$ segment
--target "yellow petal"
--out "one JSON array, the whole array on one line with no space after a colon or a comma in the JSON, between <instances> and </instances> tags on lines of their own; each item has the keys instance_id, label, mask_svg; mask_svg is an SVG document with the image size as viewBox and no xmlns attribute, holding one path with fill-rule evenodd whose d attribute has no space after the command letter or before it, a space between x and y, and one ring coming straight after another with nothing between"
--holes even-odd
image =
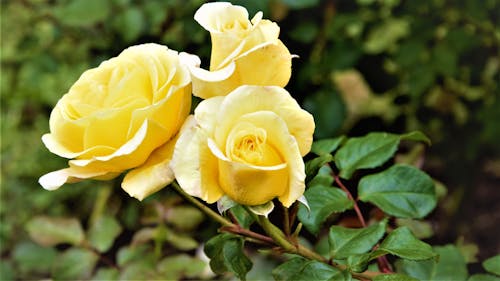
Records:
<instances>
[{"instance_id":1,"label":"yellow petal","mask_svg":"<svg viewBox=\"0 0 500 281\"><path fill-rule=\"evenodd\" d=\"M121 187L131 196L141 200L150 195L156 192L171 183L174 179L173 172L170 167L170 163L173 153L174 147L178 137L177 137L166 144L152 152L147 161L142 165L128 172L124 178Z\"/></svg>"},{"instance_id":2,"label":"yellow petal","mask_svg":"<svg viewBox=\"0 0 500 281\"><path fill-rule=\"evenodd\" d=\"M69 161L70 165L77 167L86 168L92 170L99 170L111 172L121 172L125 170L139 166L145 162L153 150L154 150L166 142L165 137L165 130L155 122L150 120L146 120L138 131L135 136L113 153L105 156L96 156L89 159L78 159Z\"/></svg>"},{"instance_id":3,"label":"yellow petal","mask_svg":"<svg viewBox=\"0 0 500 281\"><path fill-rule=\"evenodd\" d=\"M227 162L219 159L220 170L219 179L221 188L230 198L239 203L245 205L260 205L266 203L274 198L283 194L286 190L288 178L288 172L285 168L278 170L269 170L257 169L241 163L235 162Z\"/></svg>"},{"instance_id":4,"label":"yellow petal","mask_svg":"<svg viewBox=\"0 0 500 281\"><path fill-rule=\"evenodd\" d=\"M197 126L195 119L192 117L188 117L180 132L180 135L175 147L173 157L171 163L171 167L179 184L184 191L189 194L200 198L209 203L217 201L223 194L218 183L218 167L217 158L212 155L207 145L207 136L203 129Z\"/></svg>"},{"instance_id":5,"label":"yellow petal","mask_svg":"<svg viewBox=\"0 0 500 281\"><path fill-rule=\"evenodd\" d=\"M173 137L177 133L186 117L188 116L191 105L191 87L188 86L174 91L167 97L153 105L133 111L129 129L128 130L128 138L132 137L143 124L144 120L148 119L154 122L163 128L163 134L165 141Z\"/></svg>"},{"instance_id":6,"label":"yellow petal","mask_svg":"<svg viewBox=\"0 0 500 281\"><path fill-rule=\"evenodd\" d=\"M266 141L268 145L276 150L283 159L283 163L272 167L266 166L257 166L249 164L231 161L230 159L223 155L215 142L209 142L209 146L211 150L219 159L219 178L221 187L228 196L235 201L247 205L258 205L263 204L277 196L286 208L291 205L303 194L305 187L305 177L304 164L299 149L298 145L294 137L290 135L287 125L281 117L275 113L270 111L261 111L246 114L233 121L236 124L247 122L266 131L267 135Z\"/></svg>"},{"instance_id":7,"label":"yellow petal","mask_svg":"<svg viewBox=\"0 0 500 281\"><path fill-rule=\"evenodd\" d=\"M290 53L283 43L279 40L274 41L274 42L258 46L258 47L247 52L235 59L236 67L236 73L234 78L235 80L238 74L242 83L239 85L246 85L279 86L283 87L287 85L291 75L291 61L292 57Z\"/></svg>"},{"instance_id":8,"label":"yellow petal","mask_svg":"<svg viewBox=\"0 0 500 281\"><path fill-rule=\"evenodd\" d=\"M65 158L69 158L86 157L87 155L96 156L109 155L116 151L116 148L105 146L96 146L79 152L75 152L68 150L68 148L62 144L56 139L55 139L53 134L44 134L42 137L42 141L49 150L51 152Z\"/></svg>"},{"instance_id":9,"label":"yellow petal","mask_svg":"<svg viewBox=\"0 0 500 281\"><path fill-rule=\"evenodd\" d=\"M243 21L248 20L248 14L247 10L243 7L226 2L216 2L212 3L208 3L204 4L195 12L194 19L205 29L210 32L221 32L225 31L226 25L229 23L236 21Z\"/></svg>"},{"instance_id":10,"label":"yellow petal","mask_svg":"<svg viewBox=\"0 0 500 281\"><path fill-rule=\"evenodd\" d=\"M215 141L219 147L225 147L229 132L238 118L245 114L260 111L271 111L275 113L283 119L287 126L290 134L295 137L299 147L300 153L303 156L309 152L313 140L314 124L314 120L311 114L300 108L298 104L285 89L274 86L241 86L226 97L220 106L217 115L217 129L215 133Z\"/></svg>"},{"instance_id":11,"label":"yellow petal","mask_svg":"<svg viewBox=\"0 0 500 281\"><path fill-rule=\"evenodd\" d=\"M224 2L208 3L201 6L195 13L194 18L201 26L211 33L212 49L210 67L211 71L217 69L228 55L233 54L233 56L240 52L235 50L242 48L241 43L245 36L253 27L251 23L248 19L248 11L243 7Z\"/></svg>"},{"instance_id":12,"label":"yellow petal","mask_svg":"<svg viewBox=\"0 0 500 281\"><path fill-rule=\"evenodd\" d=\"M84 150L83 143L83 136L87 125L86 122L77 122L73 121L68 117L66 112L62 109L63 103L63 98L56 105L52 112L51 112L49 124L51 133L43 136L42 140L47 148L53 153L65 158L73 158L82 154Z\"/></svg>"},{"instance_id":13,"label":"yellow petal","mask_svg":"<svg viewBox=\"0 0 500 281\"><path fill-rule=\"evenodd\" d=\"M212 43L212 57L220 57L220 60L211 60L210 69L212 71L218 70L226 66L238 57L269 44L277 44L280 30L277 24L268 20L262 20L262 12L258 12L252 21L253 26L235 38L234 34L222 33L211 33ZM227 51L227 46L231 44L236 46Z\"/></svg>"},{"instance_id":14,"label":"yellow petal","mask_svg":"<svg viewBox=\"0 0 500 281\"><path fill-rule=\"evenodd\" d=\"M97 178L106 179L110 179L115 177L119 174L115 173L110 173L103 171L94 171L86 169L82 169L77 167L70 167L67 168L51 172L42 176L39 180L39 184L45 189L49 190L53 190L57 189L66 183L70 183L79 181L83 179Z\"/></svg>"},{"instance_id":15,"label":"yellow petal","mask_svg":"<svg viewBox=\"0 0 500 281\"><path fill-rule=\"evenodd\" d=\"M178 54L176 51L168 49L166 46L152 43L148 43L130 47L124 50L119 56L121 59L134 62L135 66L135 70L139 71L147 75L148 79L143 79L143 82L149 82L150 89L141 95L148 94L152 105L167 97L171 88L177 89L187 86L190 82L190 77L189 72L185 66L180 65Z\"/></svg>"},{"instance_id":16,"label":"yellow petal","mask_svg":"<svg viewBox=\"0 0 500 281\"><path fill-rule=\"evenodd\" d=\"M287 84L291 76L291 61L292 57L288 50L281 41L278 40L273 43L265 43L235 58L235 60L224 67L215 71L208 71L192 65L190 69L192 76L193 94L204 99L216 96L225 96L238 87L244 85L278 86L283 87Z\"/></svg>"},{"instance_id":17,"label":"yellow petal","mask_svg":"<svg viewBox=\"0 0 500 281\"><path fill-rule=\"evenodd\" d=\"M221 97L215 97L206 99L199 103L195 110L195 118L197 123L204 131L208 133L210 138L213 136L209 135L213 132L216 125L216 121L217 113L225 97L219 96Z\"/></svg>"},{"instance_id":18,"label":"yellow petal","mask_svg":"<svg viewBox=\"0 0 500 281\"><path fill-rule=\"evenodd\" d=\"M127 131L129 126L131 115L131 110L126 110L117 109L113 110L107 110L98 115L94 115L88 118L90 123L90 124L86 129L83 137L85 149L91 149L97 146L108 146L117 149L127 140Z\"/></svg>"},{"instance_id":19,"label":"yellow petal","mask_svg":"<svg viewBox=\"0 0 500 281\"><path fill-rule=\"evenodd\" d=\"M233 62L223 68L216 71L208 71L198 67L191 67L190 69L192 77L192 81L193 95L199 97L203 99L207 99L213 97L226 95L241 84L241 82L232 77L235 75L236 64Z\"/></svg>"}]
</instances>

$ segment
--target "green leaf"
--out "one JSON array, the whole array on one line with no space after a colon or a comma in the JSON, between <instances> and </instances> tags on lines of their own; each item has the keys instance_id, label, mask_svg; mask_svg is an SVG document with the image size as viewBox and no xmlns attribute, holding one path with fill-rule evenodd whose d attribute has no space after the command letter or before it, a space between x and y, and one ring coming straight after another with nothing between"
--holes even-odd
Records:
<instances>
[{"instance_id":1,"label":"green leaf","mask_svg":"<svg viewBox=\"0 0 500 281\"><path fill-rule=\"evenodd\" d=\"M405 140L418 141L426 143L427 145L431 145L431 141L426 135L419 131L414 131L409 133L401 135L400 138L401 140Z\"/></svg>"},{"instance_id":2,"label":"green leaf","mask_svg":"<svg viewBox=\"0 0 500 281\"><path fill-rule=\"evenodd\" d=\"M377 54L382 52L388 49L394 45L401 38L406 36L410 32L410 28L408 20L390 17L389 19L375 27L371 29L365 42L364 47L366 53L373 54Z\"/></svg>"},{"instance_id":3,"label":"green leaf","mask_svg":"<svg viewBox=\"0 0 500 281\"><path fill-rule=\"evenodd\" d=\"M277 260L273 258L273 257L269 255L264 255L258 254L252 256L252 260L253 264L252 268L247 274L247 280L255 281L266 280L273 280L272 273L273 269L278 266Z\"/></svg>"},{"instance_id":4,"label":"green leaf","mask_svg":"<svg viewBox=\"0 0 500 281\"><path fill-rule=\"evenodd\" d=\"M318 235L318 240L316 244L314 246L314 251L321 255L322 256L328 259L330 259L330 251L329 246L328 235L320 235L319 237Z\"/></svg>"},{"instance_id":5,"label":"green leaf","mask_svg":"<svg viewBox=\"0 0 500 281\"><path fill-rule=\"evenodd\" d=\"M43 246L51 246L64 243L76 245L80 244L84 238L84 233L80 223L76 218L59 218L43 216L35 216L26 224L26 229L32 239L36 242Z\"/></svg>"},{"instance_id":6,"label":"green leaf","mask_svg":"<svg viewBox=\"0 0 500 281\"><path fill-rule=\"evenodd\" d=\"M308 186L311 187L316 185L331 186L333 185L334 179L332 175L332 171L330 167L325 165L321 167L316 175L312 180L308 182Z\"/></svg>"},{"instance_id":7,"label":"green leaf","mask_svg":"<svg viewBox=\"0 0 500 281\"><path fill-rule=\"evenodd\" d=\"M230 210L236 218L236 219L240 225L244 228L248 228L255 220L245 209L242 205L237 205L233 207Z\"/></svg>"},{"instance_id":8,"label":"green leaf","mask_svg":"<svg viewBox=\"0 0 500 281\"><path fill-rule=\"evenodd\" d=\"M93 281L100 281L104 280L109 281L113 281L118 280L120 274L118 270L114 268L99 268L95 275L90 279Z\"/></svg>"},{"instance_id":9,"label":"green leaf","mask_svg":"<svg viewBox=\"0 0 500 281\"><path fill-rule=\"evenodd\" d=\"M363 272L367 270L371 257L371 253L365 253L363 254L358 254L350 255L347 259L347 264L350 270L354 272Z\"/></svg>"},{"instance_id":10,"label":"green leaf","mask_svg":"<svg viewBox=\"0 0 500 281\"><path fill-rule=\"evenodd\" d=\"M155 265L156 263L152 260L137 260L124 267L120 273L119 280L161 280L164 279L160 277L156 271Z\"/></svg>"},{"instance_id":11,"label":"green leaf","mask_svg":"<svg viewBox=\"0 0 500 281\"><path fill-rule=\"evenodd\" d=\"M344 145L337 151L334 157L336 164L340 171L340 177L347 179L351 177L356 169L373 168L380 166L393 156L397 149L400 139L398 135L386 133L374 132L362 137L356 137L348 139Z\"/></svg>"},{"instance_id":12,"label":"green leaf","mask_svg":"<svg viewBox=\"0 0 500 281\"><path fill-rule=\"evenodd\" d=\"M400 44L394 56L395 62L404 68L409 68L419 63L422 55L426 51L426 46L421 41L415 40L406 40Z\"/></svg>"},{"instance_id":13,"label":"green leaf","mask_svg":"<svg viewBox=\"0 0 500 281\"><path fill-rule=\"evenodd\" d=\"M333 160L333 156L330 154L325 154L306 162L305 165L306 178L306 182L309 182L317 173L320 168L327 163Z\"/></svg>"},{"instance_id":14,"label":"green leaf","mask_svg":"<svg viewBox=\"0 0 500 281\"><path fill-rule=\"evenodd\" d=\"M15 262L19 271L27 275L30 273L47 273L50 269L51 266L57 255L57 251L53 248L47 247L43 247L37 244L30 242L23 242L15 245L12 255L13 259Z\"/></svg>"},{"instance_id":15,"label":"green leaf","mask_svg":"<svg viewBox=\"0 0 500 281\"><path fill-rule=\"evenodd\" d=\"M375 281L419 281L419 280L404 274L394 273L396 274L386 274L378 275L372 280Z\"/></svg>"},{"instance_id":16,"label":"green leaf","mask_svg":"<svg viewBox=\"0 0 500 281\"><path fill-rule=\"evenodd\" d=\"M328 281L351 281L353 280L351 272L348 270L343 270L345 271L341 271L333 275Z\"/></svg>"},{"instance_id":17,"label":"green leaf","mask_svg":"<svg viewBox=\"0 0 500 281\"><path fill-rule=\"evenodd\" d=\"M194 207L190 206L176 206L168 211L167 217L167 221L175 226L179 229L184 230L191 230L197 227L204 219L204 214L198 209Z\"/></svg>"},{"instance_id":18,"label":"green leaf","mask_svg":"<svg viewBox=\"0 0 500 281\"><path fill-rule=\"evenodd\" d=\"M396 221L397 226L404 226L408 227L417 238L422 239L428 238L432 237L434 233L431 225L430 222L418 220L411 219L397 218Z\"/></svg>"},{"instance_id":19,"label":"green leaf","mask_svg":"<svg viewBox=\"0 0 500 281\"><path fill-rule=\"evenodd\" d=\"M148 259L150 256L152 259L152 255L148 255L148 253L152 253L153 251L149 245L140 245L136 246L129 246L120 248L117 254L117 262L118 266L123 266L130 263L134 261Z\"/></svg>"},{"instance_id":20,"label":"green leaf","mask_svg":"<svg viewBox=\"0 0 500 281\"><path fill-rule=\"evenodd\" d=\"M338 93L333 89L327 88L318 91L312 95L307 95L304 100L303 107L314 116L315 126L314 137L320 139L330 137L336 134L343 124L346 114L346 110L342 99ZM315 65L310 65L311 70L307 71L307 67L298 77L304 77L319 76L322 78L316 78L327 80L321 71L320 68ZM328 67L333 67L333 64L338 64L347 60L350 64L352 56L346 55L345 49L339 48L339 55L333 62L329 62ZM313 78L306 78L309 81Z\"/></svg>"},{"instance_id":21,"label":"green leaf","mask_svg":"<svg viewBox=\"0 0 500 281\"><path fill-rule=\"evenodd\" d=\"M173 230L167 228L166 233L164 239L176 248L184 251L191 250L197 248L199 244L195 239L188 235L187 234L179 233Z\"/></svg>"},{"instance_id":22,"label":"green leaf","mask_svg":"<svg viewBox=\"0 0 500 281\"><path fill-rule=\"evenodd\" d=\"M301 204L298 213L298 218L309 231L314 234L318 233L322 223L334 212L342 212L353 207L353 202L349 200L345 192L338 188L320 185L316 185L307 189L304 194L310 207L309 211L306 206Z\"/></svg>"},{"instance_id":23,"label":"green leaf","mask_svg":"<svg viewBox=\"0 0 500 281\"><path fill-rule=\"evenodd\" d=\"M340 171L340 177L347 179L349 179L357 169L375 168L383 164L394 155L401 140L422 141L430 145L430 140L422 133L418 131L414 131L406 134L399 135L381 132L376 132L370 133L362 137L354 137L347 140L334 156L335 162Z\"/></svg>"},{"instance_id":24,"label":"green leaf","mask_svg":"<svg viewBox=\"0 0 500 281\"><path fill-rule=\"evenodd\" d=\"M471 276L466 280L469 281L500 281L500 277L494 276L495 275L485 274L476 274Z\"/></svg>"},{"instance_id":25,"label":"green leaf","mask_svg":"<svg viewBox=\"0 0 500 281\"><path fill-rule=\"evenodd\" d=\"M88 235L90 244L96 249L100 252L105 252L109 250L117 236L122 232L122 227L114 217L105 215L99 217L96 221L91 227Z\"/></svg>"},{"instance_id":26,"label":"green leaf","mask_svg":"<svg viewBox=\"0 0 500 281\"><path fill-rule=\"evenodd\" d=\"M424 242L417 239L411 232L408 227L400 227L390 233L383 241L380 245L377 250L374 251L373 256L378 256L383 255L387 253L398 256L405 259L416 260L420 260L429 259L435 257L436 255L431 246Z\"/></svg>"},{"instance_id":27,"label":"green leaf","mask_svg":"<svg viewBox=\"0 0 500 281\"><path fill-rule=\"evenodd\" d=\"M386 224L386 220L385 220L367 227L357 229L351 228L347 228L339 226L332 226L329 231L329 240L331 257L337 259L343 259L356 254L362 254L368 251L381 239L385 232Z\"/></svg>"},{"instance_id":28,"label":"green leaf","mask_svg":"<svg viewBox=\"0 0 500 281\"><path fill-rule=\"evenodd\" d=\"M138 8L131 5L121 12L117 14L114 18L114 27L120 34L125 41L126 42L131 42L135 40L140 36L143 29L145 25L145 19L141 9Z\"/></svg>"},{"instance_id":29,"label":"green leaf","mask_svg":"<svg viewBox=\"0 0 500 281\"><path fill-rule=\"evenodd\" d=\"M314 6L318 4L319 2L319 0L281 0L291 9L302 9Z\"/></svg>"},{"instance_id":30,"label":"green leaf","mask_svg":"<svg viewBox=\"0 0 500 281\"><path fill-rule=\"evenodd\" d=\"M211 269L216 273L220 274L229 271L233 272L239 279L244 280L248 272L252 267L252 263L244 253L243 248L244 243L243 239L231 234L224 233L214 237L207 242L205 246L205 254L211 259L210 262Z\"/></svg>"},{"instance_id":31,"label":"green leaf","mask_svg":"<svg viewBox=\"0 0 500 281\"><path fill-rule=\"evenodd\" d=\"M157 243L158 246L165 242L169 243L176 248L182 250L191 250L197 248L199 244L195 239L188 235L174 230L167 227L163 224L161 224L156 227L151 227L143 228L137 231L133 236L131 245L136 246L147 242L153 240Z\"/></svg>"},{"instance_id":32,"label":"green leaf","mask_svg":"<svg viewBox=\"0 0 500 281\"><path fill-rule=\"evenodd\" d=\"M296 41L307 44L312 42L316 37L318 33L319 29L317 24L313 22L305 22L298 25L289 33L291 38Z\"/></svg>"},{"instance_id":33,"label":"green leaf","mask_svg":"<svg viewBox=\"0 0 500 281\"><path fill-rule=\"evenodd\" d=\"M324 280L343 280L345 279L333 278L342 276L342 272L339 270L324 263L312 260L308 260L304 258L300 257L296 257L289 260L277 267L271 272L275 280L293 280L297 281Z\"/></svg>"},{"instance_id":34,"label":"green leaf","mask_svg":"<svg viewBox=\"0 0 500 281\"><path fill-rule=\"evenodd\" d=\"M433 49L432 56L432 66L436 72L445 76L454 76L457 71L457 55L453 49L449 47L444 44L439 44Z\"/></svg>"},{"instance_id":35,"label":"green leaf","mask_svg":"<svg viewBox=\"0 0 500 281\"><path fill-rule=\"evenodd\" d=\"M131 246L135 246L139 245L144 244L154 239L157 235L158 230L157 232L158 227L146 227L136 230L132 238Z\"/></svg>"},{"instance_id":36,"label":"green leaf","mask_svg":"<svg viewBox=\"0 0 500 281\"><path fill-rule=\"evenodd\" d=\"M71 248L60 255L56 260L53 265L52 272L52 277L56 280L65 280L88 279L91 275L97 262L99 257L93 252L89 250L80 248Z\"/></svg>"},{"instance_id":37,"label":"green leaf","mask_svg":"<svg viewBox=\"0 0 500 281\"><path fill-rule=\"evenodd\" d=\"M478 261L477 256L479 252L479 248L476 244L472 243L465 243L463 237L461 237L456 241L455 245L460 251L466 262L467 263L474 263Z\"/></svg>"},{"instance_id":38,"label":"green leaf","mask_svg":"<svg viewBox=\"0 0 500 281\"><path fill-rule=\"evenodd\" d=\"M431 212L435 207L437 203L437 199L435 194L434 183L429 176L415 167L401 164L397 164L380 173L363 177L359 183L358 190L358 195L361 200L365 202L371 202L388 214L394 216L404 218L422 218Z\"/></svg>"},{"instance_id":39,"label":"green leaf","mask_svg":"<svg viewBox=\"0 0 500 281\"><path fill-rule=\"evenodd\" d=\"M180 254L167 257L163 259L158 263L157 267L158 271L165 280L179 280L188 278L190 279L198 277L204 270L206 263L198 259L185 254Z\"/></svg>"},{"instance_id":40,"label":"green leaf","mask_svg":"<svg viewBox=\"0 0 500 281\"><path fill-rule=\"evenodd\" d=\"M410 276L420 280L441 281L465 281L468 275L465 261L459 250L454 245L448 245L444 246L438 246L433 248L435 252L439 255L439 258L426 260L416 261L403 259L396 262L396 266L399 272Z\"/></svg>"},{"instance_id":41,"label":"green leaf","mask_svg":"<svg viewBox=\"0 0 500 281\"><path fill-rule=\"evenodd\" d=\"M0 276L2 279L2 281L9 281L18 280L19 278L19 276L18 275L16 280L15 276L16 278L16 273L12 265L12 262L7 260L2 260L2 261L0 264Z\"/></svg>"},{"instance_id":42,"label":"green leaf","mask_svg":"<svg viewBox=\"0 0 500 281\"><path fill-rule=\"evenodd\" d=\"M74 0L72 1L66 2L66 4L57 7L57 8L54 12L55 17L64 24L69 26L80 27L90 26L106 19L111 9L110 1L92 0Z\"/></svg>"},{"instance_id":43,"label":"green leaf","mask_svg":"<svg viewBox=\"0 0 500 281\"><path fill-rule=\"evenodd\" d=\"M312 152L318 155L322 155L331 153L335 151L342 143L347 138L344 136L340 136L335 138L323 139L316 141L312 144L311 151Z\"/></svg>"},{"instance_id":44,"label":"green leaf","mask_svg":"<svg viewBox=\"0 0 500 281\"><path fill-rule=\"evenodd\" d=\"M485 260L482 264L485 270L489 272L500 276L500 255L496 255Z\"/></svg>"},{"instance_id":45,"label":"green leaf","mask_svg":"<svg viewBox=\"0 0 500 281\"><path fill-rule=\"evenodd\" d=\"M407 88L409 93L412 98L417 98L424 93L428 88L432 86L435 80L436 75L432 68L428 65L424 64L420 64L419 67L409 69L409 72L404 81L403 85Z\"/></svg>"}]
</instances>

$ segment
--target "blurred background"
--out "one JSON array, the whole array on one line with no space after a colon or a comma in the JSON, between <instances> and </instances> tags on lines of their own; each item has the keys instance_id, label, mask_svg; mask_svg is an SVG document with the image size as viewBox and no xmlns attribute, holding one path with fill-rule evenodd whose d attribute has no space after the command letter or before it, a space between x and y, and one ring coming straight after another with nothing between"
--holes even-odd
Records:
<instances>
[{"instance_id":1,"label":"blurred background","mask_svg":"<svg viewBox=\"0 0 500 281\"><path fill-rule=\"evenodd\" d=\"M410 157L436 180L443 195L439 206L421 226L420 237L433 244L455 243L462 251L471 272L477 271L481 261L500 252L500 9L500 0L439 0L417 1L387 0L238 0L231 3L246 6L251 17L258 11L264 11L264 17L277 22L281 28L280 38L298 58L293 60L292 78L286 89L316 118L316 140L340 135L357 136L373 131L404 132L420 130L430 137L433 146L402 147L400 157ZM56 191L45 191L36 182L41 175L66 166L66 161L50 154L41 143L40 136L48 131L48 120L52 107L86 69L97 66L101 61L117 55L127 46L148 42L165 44L172 49L194 53L208 66L210 51L210 35L193 20L194 13L204 0L1 0L1 166L0 243L1 249L0 280L51 278L59 279L147 279L211 278L199 253L199 246L216 232L217 226L166 188L141 203L120 189L119 180L108 182L90 181L66 186ZM254 268L248 279L264 279L261 274L274 266L256 258Z\"/></svg>"}]
</instances>

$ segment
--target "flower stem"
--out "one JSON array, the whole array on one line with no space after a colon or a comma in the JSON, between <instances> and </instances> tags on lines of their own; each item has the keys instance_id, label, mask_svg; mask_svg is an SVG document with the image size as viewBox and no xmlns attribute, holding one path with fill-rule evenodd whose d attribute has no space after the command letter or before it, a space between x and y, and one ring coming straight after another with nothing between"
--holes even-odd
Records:
<instances>
[{"instance_id":1,"label":"flower stem","mask_svg":"<svg viewBox=\"0 0 500 281\"><path fill-rule=\"evenodd\" d=\"M291 225L289 213L289 209L287 207L283 206L283 226L286 236L289 237L291 233Z\"/></svg>"},{"instance_id":2,"label":"flower stem","mask_svg":"<svg viewBox=\"0 0 500 281\"><path fill-rule=\"evenodd\" d=\"M275 244L274 240L270 237L257 233L241 227L237 225L236 225L232 227L227 227L225 226L220 229L224 231L232 233L237 234L251 238L267 244L274 245L276 245Z\"/></svg>"},{"instance_id":3,"label":"flower stem","mask_svg":"<svg viewBox=\"0 0 500 281\"><path fill-rule=\"evenodd\" d=\"M334 177L335 181L340 187L347 195L349 199L353 202L353 206L358 218L358 219L363 227L366 227L366 223L357 203L357 200L355 200L350 192L343 184L339 177L331 172ZM385 273L392 273L392 270L390 265L386 257L382 256L377 258L377 264L379 268L379 270ZM375 247L379 245L377 244Z\"/></svg>"},{"instance_id":4,"label":"flower stem","mask_svg":"<svg viewBox=\"0 0 500 281\"><path fill-rule=\"evenodd\" d=\"M322 262L327 262L327 259L313 251L299 244L295 245L290 242L286 237L282 231L269 221L269 219L263 216L258 216L258 222L267 234L282 248L289 253L293 253L298 254L304 257Z\"/></svg>"},{"instance_id":5,"label":"flower stem","mask_svg":"<svg viewBox=\"0 0 500 281\"><path fill-rule=\"evenodd\" d=\"M366 227L366 223L362 214L357 203L357 202L353 197L349 190L345 187L338 176L334 174L333 176L334 176L335 181L339 186L347 195L349 199L353 202L353 207L357 215L358 219L363 227Z\"/></svg>"},{"instance_id":6,"label":"flower stem","mask_svg":"<svg viewBox=\"0 0 500 281\"><path fill-rule=\"evenodd\" d=\"M282 248L288 253L297 254L304 257L309 259L314 260L328 264L328 260L324 257L304 246L300 244L294 245L287 240L283 232L273 224L269 220L269 219L263 216L259 216L257 221L268 235ZM351 272L352 276L358 279L363 280L372 280L376 276L383 273L379 272L371 272L367 271L363 273L359 273ZM347 270L347 266L339 264L331 264L332 266L337 268L342 271Z\"/></svg>"},{"instance_id":7,"label":"flower stem","mask_svg":"<svg viewBox=\"0 0 500 281\"><path fill-rule=\"evenodd\" d=\"M96 197L92 211L89 221L89 225L94 225L96 222L103 214L106 209L106 205L109 198L110 198L111 194L112 187L110 186L107 186L100 188Z\"/></svg>"},{"instance_id":8,"label":"flower stem","mask_svg":"<svg viewBox=\"0 0 500 281\"><path fill-rule=\"evenodd\" d=\"M173 181L172 185L177 192L184 198L191 203L197 207L206 214L213 219L222 225L228 227L234 227L235 225L225 218L211 209L207 206L193 197L188 194L179 186L177 182Z\"/></svg>"},{"instance_id":9,"label":"flower stem","mask_svg":"<svg viewBox=\"0 0 500 281\"><path fill-rule=\"evenodd\" d=\"M295 245L289 241L285 235L280 229L270 222L268 218L263 216L258 216L247 208L244 209L255 219L264 230L268 236L263 235L244 228L237 224L231 222L202 203L182 190L178 183L174 182L171 184L179 194L188 201L193 204L210 217L224 226L220 230L247 237L254 242L260 242L271 245L277 245L282 248L286 252L299 255L309 259L319 261L328 264L328 260L322 256L315 252L300 244ZM381 272L371 272L357 273L351 272L352 276L361 280L372 280L374 276L381 274ZM345 270L348 268L344 265L338 264L330 264L340 270Z\"/></svg>"},{"instance_id":10,"label":"flower stem","mask_svg":"<svg viewBox=\"0 0 500 281\"><path fill-rule=\"evenodd\" d=\"M248 237L254 240L257 240L266 244L274 245L275 243L272 238L252 231L241 227L240 225L231 222L219 214L214 211L204 204L188 194L179 186L177 182L173 182L172 185L177 192L184 198L197 207L206 214L213 219L222 225L221 230L235 234L238 234L242 236Z\"/></svg>"}]
</instances>

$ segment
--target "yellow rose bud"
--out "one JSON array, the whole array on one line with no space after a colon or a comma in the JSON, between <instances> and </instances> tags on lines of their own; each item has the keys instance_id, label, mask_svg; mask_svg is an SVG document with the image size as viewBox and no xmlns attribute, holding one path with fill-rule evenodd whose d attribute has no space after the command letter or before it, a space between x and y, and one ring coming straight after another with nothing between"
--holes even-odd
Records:
<instances>
[{"instance_id":1,"label":"yellow rose bud","mask_svg":"<svg viewBox=\"0 0 500 281\"><path fill-rule=\"evenodd\" d=\"M242 85L274 85L284 87L289 81L291 74L291 62L292 56L288 50L278 38L280 29L277 24L268 20L262 19L262 12L257 13L250 22L247 10L243 7L224 2L216 2L202 5L195 14L194 19L204 28L210 32L212 44L210 71L199 68L200 62L199 58L193 55L190 67L193 83L193 94L204 99L216 96L223 96Z\"/></svg>"},{"instance_id":2,"label":"yellow rose bud","mask_svg":"<svg viewBox=\"0 0 500 281\"><path fill-rule=\"evenodd\" d=\"M43 187L50 190L58 188L65 183L91 178L96 179L110 179L125 171L132 169L125 177L122 186L129 194L141 200L148 195L157 191L173 180L173 175L168 163L173 152L175 136L189 113L191 101L191 81L188 69L180 64L178 53L159 44L144 44L131 47L125 50L118 56L103 62L98 67L85 71L72 87L57 103L50 116L50 133L43 136L42 141L51 152L63 157L70 159L68 168L49 173L41 177L39 181Z\"/></svg>"},{"instance_id":3,"label":"yellow rose bud","mask_svg":"<svg viewBox=\"0 0 500 281\"><path fill-rule=\"evenodd\" d=\"M171 166L180 185L188 194L198 197L210 203L217 201L224 195L241 204L248 205L263 205L277 196L284 206L288 207L302 196L305 188L305 171L302 157L309 152L312 143L315 124L312 115L303 110L285 89L275 86L241 86L226 96L207 99L200 103L195 111L194 117L189 117L182 129L174 150Z\"/></svg>"}]
</instances>

